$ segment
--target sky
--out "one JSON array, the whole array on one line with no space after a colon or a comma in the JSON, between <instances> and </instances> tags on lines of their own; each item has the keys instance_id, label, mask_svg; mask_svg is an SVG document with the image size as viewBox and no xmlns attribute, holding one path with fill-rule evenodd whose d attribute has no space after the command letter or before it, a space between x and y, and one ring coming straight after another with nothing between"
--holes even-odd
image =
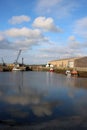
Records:
<instances>
[{"instance_id":1,"label":"sky","mask_svg":"<svg viewBox=\"0 0 87 130\"><path fill-rule=\"evenodd\" d=\"M65 58L84 56L87 56L87 0L52 0L54 1L46 0L0 0L0 63L2 63L2 56L3 58L5 63L14 63L17 57L19 51L21 48L21 53L19 58L18 61L22 63L22 56L24 59L24 63L27 64L45 64L50 61Z\"/></svg>"}]
</instances>

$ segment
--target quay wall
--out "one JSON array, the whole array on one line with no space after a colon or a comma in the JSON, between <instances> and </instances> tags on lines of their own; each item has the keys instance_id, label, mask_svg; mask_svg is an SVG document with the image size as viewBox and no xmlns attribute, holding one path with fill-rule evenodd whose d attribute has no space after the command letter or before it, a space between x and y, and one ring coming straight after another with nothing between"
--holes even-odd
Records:
<instances>
[{"instance_id":1,"label":"quay wall","mask_svg":"<svg viewBox=\"0 0 87 130\"><path fill-rule=\"evenodd\" d=\"M34 65L28 67L33 71L45 71L49 72L50 71L50 67L40 66L42 65L38 66L40 65L36 66L32 66ZM87 67L82 67L84 68L80 67L79 67L74 68L78 71L79 75L79 77L83 77L87 78ZM60 67L59 69L59 67L55 67L54 69L54 73L56 73L65 74L65 73L68 68L64 68ZM12 68L6 67L8 68L0 66L0 71L12 71ZM68 69L71 70L72 72L72 69Z\"/></svg>"}]
</instances>

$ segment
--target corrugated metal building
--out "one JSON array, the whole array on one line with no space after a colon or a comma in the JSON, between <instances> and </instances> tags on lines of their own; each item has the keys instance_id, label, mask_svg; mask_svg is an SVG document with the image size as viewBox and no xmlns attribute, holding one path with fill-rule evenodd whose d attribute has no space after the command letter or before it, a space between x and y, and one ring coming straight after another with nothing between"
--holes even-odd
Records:
<instances>
[{"instance_id":1,"label":"corrugated metal building","mask_svg":"<svg viewBox=\"0 0 87 130\"><path fill-rule=\"evenodd\" d=\"M70 68L83 69L87 69L87 56L83 57L70 58L62 59L51 61L48 63L50 64L54 66L54 67L61 68Z\"/></svg>"}]
</instances>

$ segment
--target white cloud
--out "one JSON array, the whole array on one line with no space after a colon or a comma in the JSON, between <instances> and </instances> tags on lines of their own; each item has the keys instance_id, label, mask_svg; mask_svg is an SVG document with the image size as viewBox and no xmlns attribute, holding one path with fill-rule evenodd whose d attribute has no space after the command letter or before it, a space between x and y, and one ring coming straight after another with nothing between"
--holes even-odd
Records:
<instances>
[{"instance_id":1,"label":"white cloud","mask_svg":"<svg viewBox=\"0 0 87 130\"><path fill-rule=\"evenodd\" d=\"M85 47L84 43L81 43L81 41L78 41L75 36L74 37L73 35L69 37L68 40L68 46L72 49L76 51L77 50L81 51L81 49L85 50L83 48Z\"/></svg>"},{"instance_id":2,"label":"white cloud","mask_svg":"<svg viewBox=\"0 0 87 130\"><path fill-rule=\"evenodd\" d=\"M67 39L69 39L69 41L75 41L76 40L75 36L71 36Z\"/></svg>"},{"instance_id":3,"label":"white cloud","mask_svg":"<svg viewBox=\"0 0 87 130\"><path fill-rule=\"evenodd\" d=\"M20 15L22 16L13 16L9 21L9 23L14 24L19 24L23 22L29 22L30 21L30 17L29 17L25 15Z\"/></svg>"},{"instance_id":4,"label":"white cloud","mask_svg":"<svg viewBox=\"0 0 87 130\"><path fill-rule=\"evenodd\" d=\"M75 57L85 55L86 51L85 53L84 50L85 45L82 43L76 40L75 36L71 36L70 35L69 40L66 45L60 45L60 43L57 44L59 45L55 44L57 45L52 45L48 47L50 48L45 48L41 49L41 55L45 54L43 59L47 60L47 61L60 59L63 58ZM46 58L45 56L46 54Z\"/></svg>"},{"instance_id":5,"label":"white cloud","mask_svg":"<svg viewBox=\"0 0 87 130\"><path fill-rule=\"evenodd\" d=\"M83 17L85 18L82 18L76 21L74 27L74 33L82 37L87 38L87 17Z\"/></svg>"},{"instance_id":6,"label":"white cloud","mask_svg":"<svg viewBox=\"0 0 87 130\"><path fill-rule=\"evenodd\" d=\"M22 28L18 29L20 28L14 28L7 30L3 32L4 34L10 37L25 37L32 38L30 37L35 38L42 37L42 34L40 30L38 29L32 29L34 30L24 27Z\"/></svg>"},{"instance_id":7,"label":"white cloud","mask_svg":"<svg viewBox=\"0 0 87 130\"><path fill-rule=\"evenodd\" d=\"M11 48L16 49L16 48L19 49L17 48L21 49L19 48L24 49L28 49L32 47L32 46L39 45L46 42L50 42L49 41L42 33L39 29L31 29L24 27L22 28L14 28L7 30L6 30L2 32L0 32L1 42L0 40L1 45L0 43L0 48L4 49L6 48L13 49ZM4 39L4 40L2 39L3 37Z\"/></svg>"},{"instance_id":8,"label":"white cloud","mask_svg":"<svg viewBox=\"0 0 87 130\"><path fill-rule=\"evenodd\" d=\"M12 50L12 46L10 42L9 40L8 42L8 38L7 40L1 31L0 33L0 49L7 49L11 48Z\"/></svg>"},{"instance_id":9,"label":"white cloud","mask_svg":"<svg viewBox=\"0 0 87 130\"><path fill-rule=\"evenodd\" d=\"M48 1L50 0L43 0L45 1L38 0L38 4L39 2L38 6L43 7L50 7L55 6L55 5L60 3L62 0L54 0L50 2Z\"/></svg>"},{"instance_id":10,"label":"white cloud","mask_svg":"<svg viewBox=\"0 0 87 130\"><path fill-rule=\"evenodd\" d=\"M49 17L50 18L41 17L39 17L35 19L33 23L33 26L39 28L40 28L46 31L57 32L61 32L61 29L55 26L54 24L54 20L53 19Z\"/></svg>"},{"instance_id":11,"label":"white cloud","mask_svg":"<svg viewBox=\"0 0 87 130\"><path fill-rule=\"evenodd\" d=\"M78 6L75 0L72 1L66 0L67 1L63 0L54 0L50 2L49 0L38 0L38 2L36 8L37 13L45 15L43 14L48 15L50 14L54 16L54 15L58 18L64 18L65 16L69 16L77 7L78 9L79 4Z\"/></svg>"},{"instance_id":12,"label":"white cloud","mask_svg":"<svg viewBox=\"0 0 87 130\"><path fill-rule=\"evenodd\" d=\"M50 13L52 7L53 7L61 2L63 0L54 0L50 2L48 1L50 0L42 0L44 1L38 0L37 9L37 10L41 12L45 11L45 13L48 12L46 13Z\"/></svg>"},{"instance_id":13,"label":"white cloud","mask_svg":"<svg viewBox=\"0 0 87 130\"><path fill-rule=\"evenodd\" d=\"M0 42L4 40L4 36L0 35Z\"/></svg>"},{"instance_id":14,"label":"white cloud","mask_svg":"<svg viewBox=\"0 0 87 130\"><path fill-rule=\"evenodd\" d=\"M42 0L44 1L38 0L38 4L37 8L41 10L47 9L46 10L49 14L50 8L51 8L55 6L55 5L60 3L62 0L54 0L50 2L48 1L50 0Z\"/></svg>"}]
</instances>

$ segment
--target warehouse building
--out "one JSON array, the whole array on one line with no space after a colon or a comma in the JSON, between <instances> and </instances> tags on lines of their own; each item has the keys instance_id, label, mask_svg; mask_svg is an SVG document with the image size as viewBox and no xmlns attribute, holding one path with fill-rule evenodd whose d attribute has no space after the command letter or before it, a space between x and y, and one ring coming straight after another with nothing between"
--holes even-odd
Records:
<instances>
[{"instance_id":1,"label":"warehouse building","mask_svg":"<svg viewBox=\"0 0 87 130\"><path fill-rule=\"evenodd\" d=\"M83 57L81 57L71 58L62 59L51 61L47 64L53 65L55 68L70 68L74 69L72 68L79 70L79 69L82 70L87 70L87 56Z\"/></svg>"}]
</instances>

